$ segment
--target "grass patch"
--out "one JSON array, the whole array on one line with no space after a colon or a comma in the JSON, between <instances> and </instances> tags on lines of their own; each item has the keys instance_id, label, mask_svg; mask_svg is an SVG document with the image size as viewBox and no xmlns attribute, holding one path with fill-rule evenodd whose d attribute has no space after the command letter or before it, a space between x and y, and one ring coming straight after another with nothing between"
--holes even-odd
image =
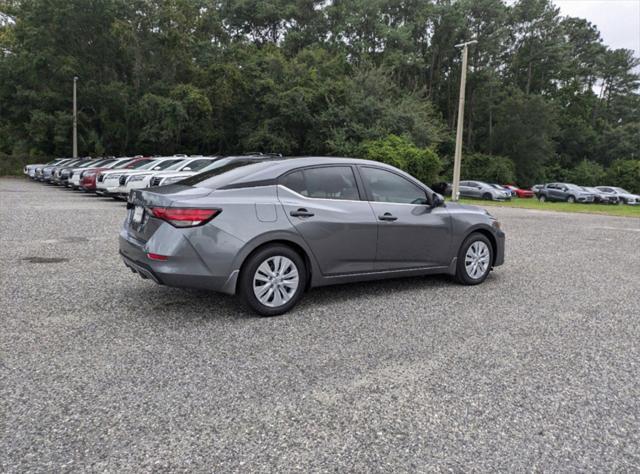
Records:
<instances>
[{"instance_id":1,"label":"grass patch","mask_svg":"<svg viewBox=\"0 0 640 474\"><path fill-rule=\"evenodd\" d=\"M612 216L640 218L640 205L633 206L627 205L584 204L560 202L548 202L540 203L536 198L528 199L517 198L506 202L489 201L469 199L461 199L460 202L464 204L470 204L482 207L505 207L520 208L549 211L576 213L599 214Z\"/></svg>"}]
</instances>

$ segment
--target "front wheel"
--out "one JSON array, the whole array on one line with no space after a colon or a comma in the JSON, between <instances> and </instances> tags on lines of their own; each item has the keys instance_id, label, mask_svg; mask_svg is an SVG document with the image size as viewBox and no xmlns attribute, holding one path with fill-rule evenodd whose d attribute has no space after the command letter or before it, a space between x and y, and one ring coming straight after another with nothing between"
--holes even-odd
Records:
<instances>
[{"instance_id":1,"label":"front wheel","mask_svg":"<svg viewBox=\"0 0 640 474\"><path fill-rule=\"evenodd\" d=\"M285 313L295 306L301 297L307 282L307 273L304 261L300 255L288 246L274 244L267 246L250 256L243 266L240 277L239 288L239 294L244 304L261 316L275 316Z\"/></svg>"},{"instance_id":2,"label":"front wheel","mask_svg":"<svg viewBox=\"0 0 640 474\"><path fill-rule=\"evenodd\" d=\"M483 197L484 200L492 200L492 195L489 193L484 193L482 197Z\"/></svg>"},{"instance_id":3,"label":"front wheel","mask_svg":"<svg viewBox=\"0 0 640 474\"><path fill-rule=\"evenodd\" d=\"M459 283L467 285L476 285L482 283L487 277L490 271L493 260L493 249L491 243L487 237L480 233L471 233L465 240L461 246L458 255L456 269L456 278Z\"/></svg>"},{"instance_id":4,"label":"front wheel","mask_svg":"<svg viewBox=\"0 0 640 474\"><path fill-rule=\"evenodd\" d=\"M570 196L567 198L567 202L570 203L574 203L576 202L576 198L574 196Z\"/></svg>"}]
</instances>

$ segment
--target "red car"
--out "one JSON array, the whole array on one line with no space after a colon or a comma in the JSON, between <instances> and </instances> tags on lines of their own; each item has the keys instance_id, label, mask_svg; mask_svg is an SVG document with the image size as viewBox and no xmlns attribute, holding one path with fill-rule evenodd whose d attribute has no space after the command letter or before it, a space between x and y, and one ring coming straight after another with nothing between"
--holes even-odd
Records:
<instances>
[{"instance_id":1,"label":"red car","mask_svg":"<svg viewBox=\"0 0 640 474\"><path fill-rule=\"evenodd\" d=\"M149 162L152 158L139 157L124 160L112 166L88 169L82 173L80 184L80 188L86 191L96 191L96 179L100 171L111 169L133 169L143 165Z\"/></svg>"},{"instance_id":2,"label":"red car","mask_svg":"<svg viewBox=\"0 0 640 474\"><path fill-rule=\"evenodd\" d=\"M513 185L504 185L504 187L509 189L513 192L515 193L518 198L533 198L535 195L533 191L529 190L521 189Z\"/></svg>"}]
</instances>

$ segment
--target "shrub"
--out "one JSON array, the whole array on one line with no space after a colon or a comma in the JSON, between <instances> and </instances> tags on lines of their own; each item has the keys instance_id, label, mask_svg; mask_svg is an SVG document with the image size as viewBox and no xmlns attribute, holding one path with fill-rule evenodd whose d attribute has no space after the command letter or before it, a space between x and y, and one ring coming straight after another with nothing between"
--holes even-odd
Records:
<instances>
[{"instance_id":1,"label":"shrub","mask_svg":"<svg viewBox=\"0 0 640 474\"><path fill-rule=\"evenodd\" d=\"M613 162L606 173L607 185L612 185L621 187L632 193L640 193L640 160L629 159L627 160L617 160Z\"/></svg>"},{"instance_id":2,"label":"shrub","mask_svg":"<svg viewBox=\"0 0 640 474\"><path fill-rule=\"evenodd\" d=\"M583 160L573 169L568 172L568 181L583 186L596 186L601 185L604 181L606 174L603 166L598 163L586 160Z\"/></svg>"},{"instance_id":3,"label":"shrub","mask_svg":"<svg viewBox=\"0 0 640 474\"><path fill-rule=\"evenodd\" d=\"M477 180L492 183L506 184L515 182L516 178L515 165L513 161L506 157L476 153L472 153L463 156L461 171L461 178Z\"/></svg>"},{"instance_id":4,"label":"shrub","mask_svg":"<svg viewBox=\"0 0 640 474\"><path fill-rule=\"evenodd\" d=\"M435 152L430 148L419 148L408 138L395 135L390 135L383 139L368 141L363 143L360 148L360 157L388 164L399 168L409 173L427 185L436 181L442 168L442 162Z\"/></svg>"}]
</instances>

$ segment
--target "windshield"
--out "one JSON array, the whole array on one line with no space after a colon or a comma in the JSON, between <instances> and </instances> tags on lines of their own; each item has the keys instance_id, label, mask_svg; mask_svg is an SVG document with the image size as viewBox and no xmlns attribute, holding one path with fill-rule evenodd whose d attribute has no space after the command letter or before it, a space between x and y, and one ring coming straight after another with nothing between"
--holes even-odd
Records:
<instances>
[{"instance_id":1,"label":"windshield","mask_svg":"<svg viewBox=\"0 0 640 474\"><path fill-rule=\"evenodd\" d=\"M133 159L124 159L126 160L116 161L116 163L112 165L112 169L119 169L124 167L131 163L132 160L133 162Z\"/></svg>"},{"instance_id":2,"label":"windshield","mask_svg":"<svg viewBox=\"0 0 640 474\"><path fill-rule=\"evenodd\" d=\"M155 163L155 164L148 168L141 168L144 169L149 169L154 171L167 169L171 166L175 164L179 164L185 160L181 158L173 160L166 160L158 162Z\"/></svg>"},{"instance_id":3,"label":"windshield","mask_svg":"<svg viewBox=\"0 0 640 474\"><path fill-rule=\"evenodd\" d=\"M224 182L225 183L230 180L218 178L222 175L237 169L250 165L265 165L264 160L255 158L251 159L227 158L223 158L208 166L200 173L182 180L179 184L191 186L200 185L199 187L205 187L214 189ZM245 172L243 170L238 177L242 176Z\"/></svg>"},{"instance_id":4,"label":"windshield","mask_svg":"<svg viewBox=\"0 0 640 474\"><path fill-rule=\"evenodd\" d=\"M569 189L576 190L580 191L581 189L582 191L581 187L578 186L573 184L568 184L565 186Z\"/></svg>"},{"instance_id":5,"label":"windshield","mask_svg":"<svg viewBox=\"0 0 640 474\"><path fill-rule=\"evenodd\" d=\"M618 187L614 187L613 189L614 189L618 192L624 194L630 194L629 192L622 188Z\"/></svg>"},{"instance_id":6,"label":"windshield","mask_svg":"<svg viewBox=\"0 0 640 474\"><path fill-rule=\"evenodd\" d=\"M180 162L175 163L165 169L168 171L175 170L177 170L183 166L186 165L188 166L188 164L184 162L187 160L182 159L184 160L178 161Z\"/></svg>"},{"instance_id":7,"label":"windshield","mask_svg":"<svg viewBox=\"0 0 640 474\"><path fill-rule=\"evenodd\" d=\"M195 160L187 164L184 170L182 171L199 171L203 170L209 166L215 161L211 159L198 159L200 160Z\"/></svg>"}]
</instances>

